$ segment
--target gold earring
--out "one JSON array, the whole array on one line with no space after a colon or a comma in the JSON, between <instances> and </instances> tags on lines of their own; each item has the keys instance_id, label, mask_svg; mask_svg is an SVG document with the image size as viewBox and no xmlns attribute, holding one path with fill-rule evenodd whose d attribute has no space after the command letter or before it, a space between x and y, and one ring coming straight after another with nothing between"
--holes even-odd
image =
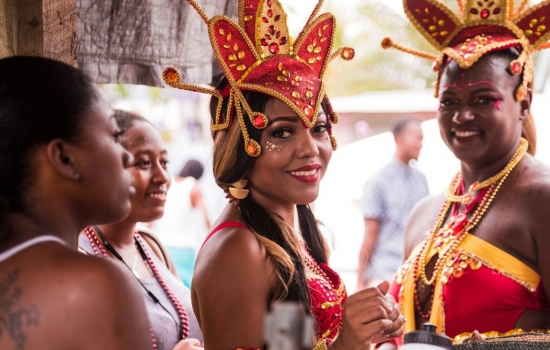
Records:
<instances>
[{"instance_id":1,"label":"gold earring","mask_svg":"<svg viewBox=\"0 0 550 350\"><path fill-rule=\"evenodd\" d=\"M247 197L249 193L249 190L245 189L246 186L248 181L246 180L241 180L231 184L231 187L229 187L229 191L231 195L235 198L239 200L241 200Z\"/></svg>"}]
</instances>

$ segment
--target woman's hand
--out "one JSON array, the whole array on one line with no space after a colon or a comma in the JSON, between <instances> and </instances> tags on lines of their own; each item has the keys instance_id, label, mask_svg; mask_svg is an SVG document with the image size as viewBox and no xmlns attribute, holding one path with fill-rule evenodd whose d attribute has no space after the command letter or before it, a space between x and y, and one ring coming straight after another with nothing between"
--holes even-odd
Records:
<instances>
[{"instance_id":1,"label":"woman's hand","mask_svg":"<svg viewBox=\"0 0 550 350\"><path fill-rule=\"evenodd\" d=\"M188 339L184 339L177 343L173 350L202 350L204 349L201 345L200 341L196 339L192 338L186 338Z\"/></svg>"},{"instance_id":2,"label":"woman's hand","mask_svg":"<svg viewBox=\"0 0 550 350\"><path fill-rule=\"evenodd\" d=\"M400 316L399 309L395 307L395 300L391 299L386 299L386 295L389 289L390 283L384 282L377 287L369 288L360 291L350 296L347 300L344 306L343 324L340 334L333 344L331 344L330 349L339 350L368 350L373 339L377 335L381 335L402 334L402 320ZM393 305L387 302L393 300ZM386 340L389 338L382 338Z\"/></svg>"},{"instance_id":3,"label":"woman's hand","mask_svg":"<svg viewBox=\"0 0 550 350\"><path fill-rule=\"evenodd\" d=\"M403 335L403 324L405 323L405 319L401 313L399 305L391 294L386 294L385 297L389 307L394 308L388 315L388 317L393 323L392 327L382 335L376 335L373 339L373 343L378 343L385 342L389 339L392 339Z\"/></svg>"}]
</instances>

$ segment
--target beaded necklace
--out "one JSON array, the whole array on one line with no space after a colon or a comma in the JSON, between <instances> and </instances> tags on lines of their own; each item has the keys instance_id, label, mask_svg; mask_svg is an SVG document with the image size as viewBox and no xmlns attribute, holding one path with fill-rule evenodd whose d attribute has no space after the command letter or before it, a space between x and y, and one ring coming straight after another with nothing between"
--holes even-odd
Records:
<instances>
[{"instance_id":1,"label":"beaded necklace","mask_svg":"<svg viewBox=\"0 0 550 350\"><path fill-rule=\"evenodd\" d=\"M147 249L140 234L136 231L134 235L135 244L146 261L154 276L175 309L177 311L181 326L181 330L180 333L181 339L186 339L189 333L189 326L187 314L183 306L169 287L160 273L151 255ZM96 256L109 258L106 249L109 243L99 237L99 236L92 227L89 226L84 229L84 231L89 241ZM152 327L151 325L151 336L154 350L158 350L158 347ZM158 299L147 289L148 294L156 303L160 304ZM122 258L118 258L127 266L128 266Z\"/></svg>"},{"instance_id":2,"label":"beaded necklace","mask_svg":"<svg viewBox=\"0 0 550 350\"><path fill-rule=\"evenodd\" d=\"M521 137L519 146L508 163L505 168L495 175L485 180L480 182L476 182L472 183L468 190L468 192L464 194L458 195L453 191L453 187L449 186L445 194L448 201L459 202L466 205L470 203L474 197L473 192L475 192L488 187L495 184L507 173L517 165L527 151L529 145L527 140Z\"/></svg>"},{"instance_id":3,"label":"beaded necklace","mask_svg":"<svg viewBox=\"0 0 550 350\"><path fill-rule=\"evenodd\" d=\"M497 174L501 177L498 182L481 191L469 204L465 210L465 216L458 222L455 216L451 221L450 226L456 223L455 227L441 229L453 202L457 202L451 199L447 199L439 215L434 227L414 262L413 269L413 280L416 282L420 278L425 285L429 286L433 285L440 275L443 266L450 256L457 248L466 236L479 222L488 209L503 184L511 172L524 156L528 145L527 141L522 138L518 149L505 168L506 171L500 176L502 171ZM432 248L432 244L435 249L439 251L439 256L436 261L431 279L427 278L426 270L427 264L426 258ZM418 284L415 282L414 292L415 306L420 316L424 319L430 319L432 306L426 315L422 309L419 298ZM464 189L462 176L460 171L451 183L452 193L454 195L459 196ZM437 247L437 243L442 241L435 235L445 236L445 231L451 229L452 233L446 237L449 238ZM476 205L479 200L479 204L471 217L467 218L467 213ZM436 289L432 289L430 299L431 306L433 304L433 300ZM447 244L446 248L443 244ZM440 253L444 250L443 254Z\"/></svg>"},{"instance_id":4,"label":"beaded necklace","mask_svg":"<svg viewBox=\"0 0 550 350\"><path fill-rule=\"evenodd\" d=\"M313 273L321 277L328 283L329 283L333 290L336 291L336 289L332 281L328 276L318 264L316 260L312 257L309 251L305 246L304 249L306 253L306 255L303 260L306 265Z\"/></svg>"}]
</instances>

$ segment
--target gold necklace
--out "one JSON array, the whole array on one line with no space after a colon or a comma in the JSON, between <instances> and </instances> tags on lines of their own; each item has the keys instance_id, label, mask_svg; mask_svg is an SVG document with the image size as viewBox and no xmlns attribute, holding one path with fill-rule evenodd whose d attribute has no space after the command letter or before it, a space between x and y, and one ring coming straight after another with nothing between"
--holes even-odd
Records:
<instances>
[{"instance_id":1,"label":"gold necklace","mask_svg":"<svg viewBox=\"0 0 550 350\"><path fill-rule=\"evenodd\" d=\"M525 143L521 142L517 152L514 156L519 160L512 162L511 160L505 168L506 170L501 177L497 185L488 185L496 187L489 189L469 221L468 219L468 225L462 231L460 235L457 239L453 240L451 244L441 256L437 259L431 279L427 279L426 269L427 265L426 258L428 253L431 249L433 242L435 242L435 236L442 226L449 210L453 202L448 198L441 211L437 221L434 227L426 241L417 259L417 263L415 269L415 275L420 277L425 285L432 286L442 271L443 264L466 236L479 222L488 209L497 193L508 176L519 162L525 153L519 155ZM460 181L459 173L450 185L456 190L456 186Z\"/></svg>"},{"instance_id":2,"label":"gold necklace","mask_svg":"<svg viewBox=\"0 0 550 350\"><path fill-rule=\"evenodd\" d=\"M516 166L520 162L527 151L529 144L527 140L521 137L519 146L510 160L504 168L497 174L483 181L472 183L468 190L468 192L462 195L455 195L456 190L455 185L455 180L449 185L445 193L446 199L452 202L460 202L466 205L470 203L474 197L473 193L496 183L500 180ZM457 176L461 175L460 170Z\"/></svg>"}]
</instances>

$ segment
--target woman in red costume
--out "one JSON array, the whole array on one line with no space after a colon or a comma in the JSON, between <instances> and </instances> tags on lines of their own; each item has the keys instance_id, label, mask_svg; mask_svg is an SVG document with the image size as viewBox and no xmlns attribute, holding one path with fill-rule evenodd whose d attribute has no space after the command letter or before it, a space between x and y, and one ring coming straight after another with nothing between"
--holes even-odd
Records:
<instances>
[{"instance_id":1,"label":"woman in red costume","mask_svg":"<svg viewBox=\"0 0 550 350\"><path fill-rule=\"evenodd\" d=\"M345 288L339 276L327 266L328 252L316 220L309 206L317 197L320 183L337 143L330 131L337 118L324 92L322 76L328 62L339 55L346 59L353 58L353 49L345 48L331 52L336 21L330 13L315 18L321 6L320 2L302 32L294 42L290 40L284 11L277 0L252 1L244 0L239 1L239 24L221 15L209 20L195 2L189 0L208 25L210 37L216 57L225 76L215 89L206 89L182 83L175 68L167 68L162 75L169 86L212 94L212 105L214 149L213 154L213 172L218 185L227 192L231 201L218 219L198 255L192 287L193 308L203 332L205 348L210 350L243 348L258 349L263 347L263 321L276 301L298 301L316 320L316 349L370 349L370 343L401 335L403 319L393 299L385 296L389 286L388 282L347 297Z\"/></svg>"},{"instance_id":2,"label":"woman in red costume","mask_svg":"<svg viewBox=\"0 0 550 350\"><path fill-rule=\"evenodd\" d=\"M437 0L405 0L405 11L417 28L442 54L434 56L438 77L435 92L441 102L437 116L443 141L461 162L461 170L452 181L444 194L424 200L411 213L406 234L406 263L398 270L391 292L398 298L404 315L409 321L405 328L406 332L416 329L428 321L436 325L439 332L445 333L459 342L470 338L474 331L490 336L550 328L550 309L549 305L550 271L548 228L550 224L546 203L550 200L550 169L534 158L536 139L530 108L532 96L533 66L530 53L545 48L550 34L549 29L539 23L550 15L550 2L546 1L524 11L525 0L519 9L514 9L514 1L460 1L461 18ZM429 59L430 55L403 47L386 38L382 45L397 48ZM396 345L384 344L381 349L392 349ZM435 27L424 20L435 20Z\"/></svg>"}]
</instances>

